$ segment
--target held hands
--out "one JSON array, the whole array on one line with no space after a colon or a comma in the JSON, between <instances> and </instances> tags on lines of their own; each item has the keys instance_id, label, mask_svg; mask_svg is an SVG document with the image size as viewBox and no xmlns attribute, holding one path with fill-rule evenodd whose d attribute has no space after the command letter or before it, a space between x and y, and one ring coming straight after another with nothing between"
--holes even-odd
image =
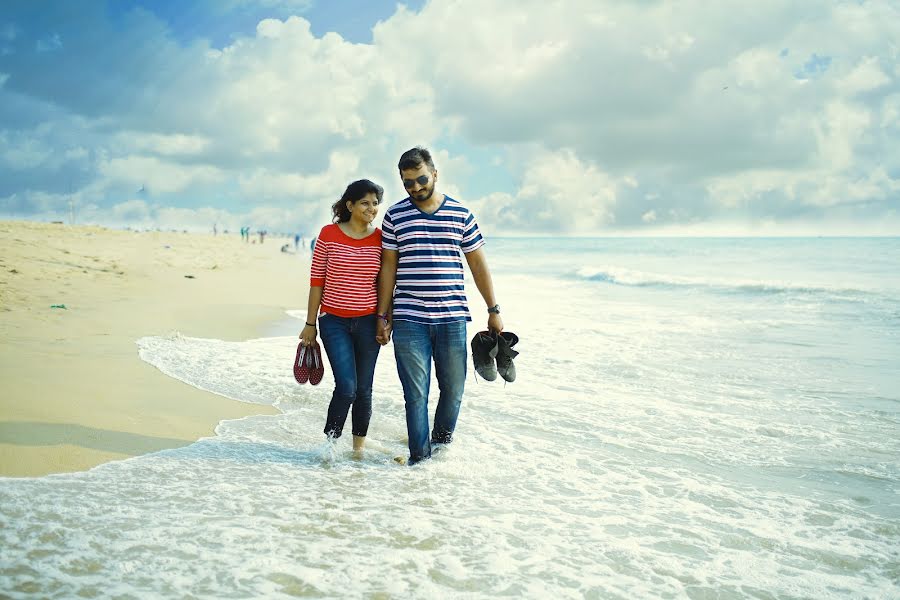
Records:
<instances>
[{"instance_id":1,"label":"held hands","mask_svg":"<svg viewBox=\"0 0 900 600\"><path fill-rule=\"evenodd\" d=\"M381 345L385 345L391 340L392 327L392 323L378 317L376 327L376 341Z\"/></svg>"},{"instance_id":2,"label":"held hands","mask_svg":"<svg viewBox=\"0 0 900 600\"><path fill-rule=\"evenodd\" d=\"M306 325L299 335L299 337L303 346L312 346L316 345L316 339L317 331L315 326Z\"/></svg>"}]
</instances>

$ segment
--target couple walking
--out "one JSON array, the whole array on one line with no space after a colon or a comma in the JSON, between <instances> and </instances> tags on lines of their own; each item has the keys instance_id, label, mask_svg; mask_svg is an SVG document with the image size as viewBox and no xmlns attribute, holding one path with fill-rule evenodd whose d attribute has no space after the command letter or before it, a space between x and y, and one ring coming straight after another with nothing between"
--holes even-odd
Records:
<instances>
[{"instance_id":1,"label":"couple walking","mask_svg":"<svg viewBox=\"0 0 900 600\"><path fill-rule=\"evenodd\" d=\"M467 367L466 323L471 320L465 295L462 256L466 259L476 285L487 306L487 328L499 333L504 329L483 248L484 242L473 214L458 201L435 190L439 174L427 149L418 146L402 154L398 167L408 197L388 208L380 230L373 225L384 190L369 180L353 181L332 208L334 223L323 227L313 252L307 322L300 336L302 345L313 345L320 334L334 374L335 386L323 433L333 438L340 437L352 406L353 451L362 452L372 410L372 383L379 349L393 339L397 368L404 395L409 447L409 465L431 457L433 444L446 444L452 441L463 394ZM433 427L429 433L428 399L433 361L440 392Z\"/></svg>"}]
</instances>

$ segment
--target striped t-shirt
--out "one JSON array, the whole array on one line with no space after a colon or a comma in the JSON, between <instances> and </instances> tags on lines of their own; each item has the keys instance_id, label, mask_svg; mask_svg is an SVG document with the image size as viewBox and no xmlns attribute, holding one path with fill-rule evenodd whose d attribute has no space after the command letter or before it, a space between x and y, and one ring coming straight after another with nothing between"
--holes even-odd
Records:
<instances>
[{"instance_id":1,"label":"striped t-shirt","mask_svg":"<svg viewBox=\"0 0 900 600\"><path fill-rule=\"evenodd\" d=\"M372 314L376 311L377 299L376 279L380 268L381 248L381 230L376 228L373 233L363 239L354 239L344 233L336 223L323 227L315 243L312 259L310 283L311 287L322 286L323 290L321 312L343 317L358 317Z\"/></svg>"},{"instance_id":2,"label":"striped t-shirt","mask_svg":"<svg viewBox=\"0 0 900 600\"><path fill-rule=\"evenodd\" d=\"M434 214L423 213L408 197L390 207L386 212L382 225L382 249L398 251L396 286L393 301L393 319L435 324L462 321L471 321L465 296L462 254L474 251L483 246L484 242L473 214L457 200L445 195L444 202Z\"/></svg>"}]
</instances>

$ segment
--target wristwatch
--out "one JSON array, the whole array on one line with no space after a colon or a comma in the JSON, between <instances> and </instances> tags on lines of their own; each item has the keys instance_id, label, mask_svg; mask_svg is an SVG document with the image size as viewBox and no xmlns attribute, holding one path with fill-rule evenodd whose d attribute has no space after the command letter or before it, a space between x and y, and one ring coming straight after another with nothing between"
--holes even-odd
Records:
<instances>
[{"instance_id":1,"label":"wristwatch","mask_svg":"<svg viewBox=\"0 0 900 600\"><path fill-rule=\"evenodd\" d=\"M495 314L500 314L500 308L499 304L497 304L487 309L488 313Z\"/></svg>"}]
</instances>

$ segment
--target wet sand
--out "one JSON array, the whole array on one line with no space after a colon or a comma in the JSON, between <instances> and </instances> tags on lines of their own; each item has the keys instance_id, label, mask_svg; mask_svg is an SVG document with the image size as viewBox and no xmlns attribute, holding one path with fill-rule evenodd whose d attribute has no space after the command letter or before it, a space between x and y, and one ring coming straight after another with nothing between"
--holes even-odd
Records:
<instances>
[{"instance_id":1,"label":"wet sand","mask_svg":"<svg viewBox=\"0 0 900 600\"><path fill-rule=\"evenodd\" d=\"M274 408L238 402L196 389L165 375L138 358L137 338L178 332L187 336L240 340L263 336L274 322L285 318L284 310L305 308L308 280L308 250L296 255L279 251L286 240L269 237L264 244L243 242L237 233L218 235L123 231L95 227L0 220L0 450L0 476L35 476L88 469L101 463L184 445L213 434L219 420L275 412Z\"/></svg>"}]
</instances>

